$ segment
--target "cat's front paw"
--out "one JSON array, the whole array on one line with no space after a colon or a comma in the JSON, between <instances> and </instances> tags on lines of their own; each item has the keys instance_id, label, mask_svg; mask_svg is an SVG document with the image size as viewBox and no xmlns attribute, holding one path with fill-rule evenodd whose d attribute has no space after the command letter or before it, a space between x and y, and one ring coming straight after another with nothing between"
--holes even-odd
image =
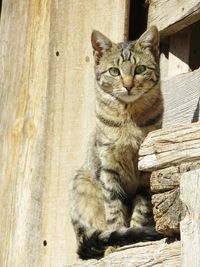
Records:
<instances>
[{"instance_id":1,"label":"cat's front paw","mask_svg":"<svg viewBox=\"0 0 200 267\"><path fill-rule=\"evenodd\" d=\"M150 225L154 225L151 200L142 195L137 194L135 198L133 204L133 210L131 218L130 225L132 227L137 227Z\"/></svg>"}]
</instances>

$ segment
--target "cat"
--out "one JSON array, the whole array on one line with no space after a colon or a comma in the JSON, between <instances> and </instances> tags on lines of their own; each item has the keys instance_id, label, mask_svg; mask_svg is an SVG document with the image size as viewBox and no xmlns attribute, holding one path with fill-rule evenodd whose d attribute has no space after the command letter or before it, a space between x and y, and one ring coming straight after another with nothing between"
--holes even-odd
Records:
<instances>
[{"instance_id":1,"label":"cat","mask_svg":"<svg viewBox=\"0 0 200 267\"><path fill-rule=\"evenodd\" d=\"M87 156L85 162L72 179L70 192L71 214L72 222L76 235L78 246L77 252L81 259L98 258L102 257L111 246L120 246L141 241L156 240L162 237L154 228L152 214L151 199L149 191L149 179L139 173L137 166L138 160L138 150L148 132L161 127L163 110L163 101L160 89L159 70L159 34L156 26L151 26L137 41L124 42L116 44L112 42L100 32L96 31L92 32L91 40L94 51L96 84L96 126L89 143Z\"/></svg>"}]
</instances>

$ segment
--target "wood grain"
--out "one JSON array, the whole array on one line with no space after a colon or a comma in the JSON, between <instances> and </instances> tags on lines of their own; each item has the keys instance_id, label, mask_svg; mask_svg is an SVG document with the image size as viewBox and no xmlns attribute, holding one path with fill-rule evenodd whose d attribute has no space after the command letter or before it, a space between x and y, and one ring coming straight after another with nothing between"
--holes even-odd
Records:
<instances>
[{"instance_id":1,"label":"wood grain","mask_svg":"<svg viewBox=\"0 0 200 267\"><path fill-rule=\"evenodd\" d=\"M167 236L173 236L179 234L180 220L182 215L183 209L182 204L179 198L180 194L180 191L178 186L177 188L161 193L152 195L152 199L153 209L154 219L156 223L156 230L161 233L162 233Z\"/></svg>"},{"instance_id":2,"label":"wood grain","mask_svg":"<svg viewBox=\"0 0 200 267\"><path fill-rule=\"evenodd\" d=\"M189 162L199 160L200 154L200 122L196 123L192 123L192 124L157 130L150 133L149 134L141 146L139 153L139 169L143 171L150 171L167 167L179 164L183 162Z\"/></svg>"},{"instance_id":3,"label":"wood grain","mask_svg":"<svg viewBox=\"0 0 200 267\"><path fill-rule=\"evenodd\" d=\"M152 25L156 25L159 29L161 34L161 37L166 36L181 30L181 29L185 28L195 22L199 20L200 20L200 4L199 0L190 0L192 1L184 0L169 0L171 1L165 0L152 0L148 2L150 2L148 18L148 26Z\"/></svg>"},{"instance_id":4,"label":"wood grain","mask_svg":"<svg viewBox=\"0 0 200 267\"><path fill-rule=\"evenodd\" d=\"M170 126L174 126L180 124L188 124L192 122L196 122L200 120L200 69L199 69L189 73L181 74L176 76L162 81L161 83L161 87L164 99L165 107L164 115L163 120L163 128L166 128Z\"/></svg>"},{"instance_id":5,"label":"wood grain","mask_svg":"<svg viewBox=\"0 0 200 267\"><path fill-rule=\"evenodd\" d=\"M185 218L181 222L181 243L182 251L181 266L186 267L191 266L198 267L200 263L200 253L199 255L200 247L200 220L199 216L200 202L199 194L200 186L200 169L194 170L183 174L181 177L180 187L181 193L180 195L181 199L186 206L187 210Z\"/></svg>"},{"instance_id":6,"label":"wood grain","mask_svg":"<svg viewBox=\"0 0 200 267\"><path fill-rule=\"evenodd\" d=\"M8 0L3 2L0 33L1 38L0 47L0 56L2 63L0 70L1 89L0 98L0 106L1 134L0 143L2 151L0 155L0 175L1 179L0 198L1 215L0 220L0 266L10 267L55 266L64 266L76 260L75 252L76 246L75 239L70 221L68 197L68 183L73 174L74 170L82 164L89 136L94 124L94 89L93 60L90 42L90 36L92 29L96 28L116 42L127 38L129 4L129 0L101 1L88 0L86 5L84 1L49 1L20 1Z\"/></svg>"},{"instance_id":7,"label":"wood grain","mask_svg":"<svg viewBox=\"0 0 200 267\"><path fill-rule=\"evenodd\" d=\"M182 163L179 165L175 166L171 166L167 168L162 169L155 171L152 172L150 180L151 180L151 189L152 193L160 193L174 189L179 187L180 185L180 179L182 174L186 172L200 168L200 160L198 161Z\"/></svg>"},{"instance_id":8,"label":"wood grain","mask_svg":"<svg viewBox=\"0 0 200 267\"><path fill-rule=\"evenodd\" d=\"M168 78L168 66L169 64L168 53L169 55L168 50L165 54L163 51L161 51L160 56L160 77L161 81L167 78Z\"/></svg>"},{"instance_id":9,"label":"wood grain","mask_svg":"<svg viewBox=\"0 0 200 267\"><path fill-rule=\"evenodd\" d=\"M49 11L50 7L50 1L22 1L18 2L9 0L3 2L1 18L0 34L1 38L0 45L0 56L1 60L0 77L0 131L1 135L0 142L1 149L0 162L0 208L1 212L0 221L0 241L1 245L0 254L0 266L10 267L39 266L39 260L41 244L40 237L43 184L44 184L44 168L45 152L44 148L46 136L45 132L46 118L47 113L46 106L46 102L48 83L48 60L50 15Z\"/></svg>"},{"instance_id":10,"label":"wood grain","mask_svg":"<svg viewBox=\"0 0 200 267\"><path fill-rule=\"evenodd\" d=\"M67 266L70 267L91 267L95 266L100 267L127 267L138 266L142 267L153 266L164 267L162 266L175 267L180 267L181 261L181 256L180 258L181 252L180 241L176 241L169 244L166 243L166 239L161 239L163 240L152 242L148 242L138 243L134 245L123 247L117 250L118 252L113 253L102 259L97 261L94 260L90 261L83 261L78 264Z\"/></svg>"},{"instance_id":11,"label":"wood grain","mask_svg":"<svg viewBox=\"0 0 200 267\"><path fill-rule=\"evenodd\" d=\"M51 5L50 49L49 60L48 109L47 125L48 133L46 137L46 146L49 150L46 152L45 173L46 177L43 204L43 209L42 239L47 241L47 246L43 247L41 254L41 266L62 266L76 261L76 246L74 234L69 213L68 192L68 184L76 169L80 167L84 160L88 139L94 125L94 119L95 99L94 101L95 88L93 64L93 53L90 42L90 37L92 29L96 29L101 31L111 39L116 42L125 39L128 30L127 23L128 1L100 1L89 0L86 5L84 1L76 1L72 0L55 2ZM59 57L55 54L59 50Z\"/></svg>"},{"instance_id":12,"label":"wood grain","mask_svg":"<svg viewBox=\"0 0 200 267\"><path fill-rule=\"evenodd\" d=\"M191 40L192 36L192 32L190 28L187 28L171 36L170 37L169 53L168 58L168 77L172 77L177 75L180 74L189 72L191 70L189 65L190 57Z\"/></svg>"},{"instance_id":13,"label":"wood grain","mask_svg":"<svg viewBox=\"0 0 200 267\"><path fill-rule=\"evenodd\" d=\"M153 209L154 217L156 224L156 230L168 236L173 236L179 234L180 230L180 221L185 217L186 211L186 207L180 199L180 181L183 174L191 171L200 168L200 161L195 162L189 162L183 163L177 166L173 166L155 171L152 172L150 182L151 186L152 196Z\"/></svg>"}]
</instances>

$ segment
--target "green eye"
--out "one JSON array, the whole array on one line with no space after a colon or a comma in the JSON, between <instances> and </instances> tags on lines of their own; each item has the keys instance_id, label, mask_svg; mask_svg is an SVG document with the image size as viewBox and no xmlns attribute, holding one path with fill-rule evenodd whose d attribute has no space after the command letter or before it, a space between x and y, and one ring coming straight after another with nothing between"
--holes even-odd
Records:
<instances>
[{"instance_id":1,"label":"green eye","mask_svg":"<svg viewBox=\"0 0 200 267\"><path fill-rule=\"evenodd\" d=\"M113 76L115 76L115 77L120 75L120 72L118 68L112 67L109 69L109 73Z\"/></svg>"},{"instance_id":2,"label":"green eye","mask_svg":"<svg viewBox=\"0 0 200 267\"><path fill-rule=\"evenodd\" d=\"M138 65L135 70L135 71L136 74L140 74L144 72L146 70L146 66L144 65Z\"/></svg>"}]
</instances>

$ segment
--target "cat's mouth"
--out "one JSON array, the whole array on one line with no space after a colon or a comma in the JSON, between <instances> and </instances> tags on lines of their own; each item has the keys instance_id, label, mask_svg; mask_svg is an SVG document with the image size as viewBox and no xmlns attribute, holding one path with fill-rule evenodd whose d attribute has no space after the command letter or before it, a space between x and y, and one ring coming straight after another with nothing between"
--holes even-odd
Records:
<instances>
[{"instance_id":1,"label":"cat's mouth","mask_svg":"<svg viewBox=\"0 0 200 267\"><path fill-rule=\"evenodd\" d=\"M117 94L117 95L119 98L122 97L131 97L135 95L136 94L132 91L134 90L129 90L125 91L124 89L124 91Z\"/></svg>"},{"instance_id":2,"label":"cat's mouth","mask_svg":"<svg viewBox=\"0 0 200 267\"><path fill-rule=\"evenodd\" d=\"M137 90L136 91L136 87L133 87L129 88L124 88L124 93L123 91L122 95L131 96L135 95Z\"/></svg>"},{"instance_id":3,"label":"cat's mouth","mask_svg":"<svg viewBox=\"0 0 200 267\"><path fill-rule=\"evenodd\" d=\"M133 96L134 94L134 88L132 88L130 89L123 92L125 93L122 93L122 95L127 96Z\"/></svg>"},{"instance_id":4,"label":"cat's mouth","mask_svg":"<svg viewBox=\"0 0 200 267\"><path fill-rule=\"evenodd\" d=\"M135 91L133 87L131 90L128 90L124 91L117 95L117 98L122 101L127 103L136 101L142 94L142 92L139 93L136 89Z\"/></svg>"}]
</instances>

